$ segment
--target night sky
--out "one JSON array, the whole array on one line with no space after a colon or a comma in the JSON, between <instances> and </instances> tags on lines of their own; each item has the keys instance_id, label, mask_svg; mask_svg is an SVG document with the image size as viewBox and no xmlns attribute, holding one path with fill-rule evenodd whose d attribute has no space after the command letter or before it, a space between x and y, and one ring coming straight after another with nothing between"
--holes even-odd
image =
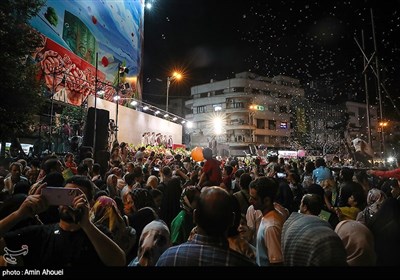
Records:
<instances>
[{"instance_id":1,"label":"night sky","mask_svg":"<svg viewBox=\"0 0 400 280\"><path fill-rule=\"evenodd\" d=\"M397 107L400 100L400 1L272 1L178 0L156 0L151 11L146 10L145 17L143 100L153 102L165 98L166 78L173 68L184 69L185 80L170 86L170 98L177 96L189 96L191 86L209 82L210 79L220 80L233 77L234 73L248 71L270 77L281 74L298 78L309 96L317 101L323 101L335 103L347 100L365 101L362 54L355 41L355 37L361 45L361 30L364 30L366 53L369 58L374 51L370 7L373 10L379 61L381 68L381 79ZM382 90L383 102L385 107L384 115L400 119L400 113ZM376 103L376 92L375 79L372 71L368 69L370 101Z\"/></svg>"}]
</instances>

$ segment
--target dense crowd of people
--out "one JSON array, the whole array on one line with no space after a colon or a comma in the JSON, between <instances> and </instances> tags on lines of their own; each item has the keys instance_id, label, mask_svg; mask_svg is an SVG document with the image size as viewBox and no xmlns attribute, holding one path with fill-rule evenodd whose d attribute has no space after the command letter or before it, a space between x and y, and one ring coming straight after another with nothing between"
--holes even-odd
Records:
<instances>
[{"instance_id":1,"label":"dense crowd of people","mask_svg":"<svg viewBox=\"0 0 400 280\"><path fill-rule=\"evenodd\" d=\"M62 156L51 154L41 159L8 158L0 160L0 256L0 263L5 266L37 265L56 266L85 266L92 265L115 266L381 266L400 266L400 167L384 171L353 168L341 165L339 157L327 163L324 158L287 160L270 155L265 163L258 159L216 158L209 147L203 149L204 161L195 162L188 153L177 153L167 148L163 154L144 146L130 151L125 143L114 143L107 166L95 161L90 149L79 156L69 153ZM54 205L41 191L49 187L73 189L73 197L68 205Z\"/></svg>"}]
</instances>

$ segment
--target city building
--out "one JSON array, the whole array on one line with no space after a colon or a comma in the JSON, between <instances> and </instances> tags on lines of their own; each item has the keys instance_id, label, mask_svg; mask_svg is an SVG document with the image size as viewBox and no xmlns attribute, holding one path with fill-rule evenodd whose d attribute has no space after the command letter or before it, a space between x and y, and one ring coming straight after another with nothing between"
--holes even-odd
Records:
<instances>
[{"instance_id":1,"label":"city building","mask_svg":"<svg viewBox=\"0 0 400 280\"><path fill-rule=\"evenodd\" d=\"M198 85L191 88L191 99L185 102L186 108L192 112L184 117L193 123L193 128L184 132L189 136L191 146L212 147L216 155L244 156L248 154L262 154L266 151L296 151L305 149L309 155L320 156L330 154L345 156L355 151L351 141L357 138L369 143L368 116L365 104L349 101L339 104L327 104L306 99L298 80L286 76L264 77L249 72L237 73L234 78L221 81L212 80L207 84ZM377 119L377 106L370 106L369 111L371 137L371 146L377 159L381 156L383 147L381 147L382 131Z\"/></svg>"},{"instance_id":2,"label":"city building","mask_svg":"<svg viewBox=\"0 0 400 280\"><path fill-rule=\"evenodd\" d=\"M193 123L193 129L188 131L192 146L208 146L214 149L214 153L221 155L243 156L249 153L253 154L257 152L255 147L278 150L287 150L292 148L289 140L292 131L291 122L291 99L304 97L304 91L300 86L299 80L281 75L270 78L261 76L248 72L237 73L234 78L221 81L211 81L207 84L198 85L191 88L191 99L185 102L186 107L191 110L191 114L187 114L185 118Z\"/></svg>"}]
</instances>

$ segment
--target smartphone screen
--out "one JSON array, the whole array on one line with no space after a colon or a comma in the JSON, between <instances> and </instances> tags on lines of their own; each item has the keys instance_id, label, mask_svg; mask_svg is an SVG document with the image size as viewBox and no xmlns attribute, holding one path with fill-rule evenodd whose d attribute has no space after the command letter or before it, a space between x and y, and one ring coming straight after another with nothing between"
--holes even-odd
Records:
<instances>
[{"instance_id":1,"label":"smartphone screen","mask_svg":"<svg viewBox=\"0 0 400 280\"><path fill-rule=\"evenodd\" d=\"M286 174L284 173L277 173L277 177L280 178L285 178L286 176Z\"/></svg>"},{"instance_id":2,"label":"smartphone screen","mask_svg":"<svg viewBox=\"0 0 400 280\"><path fill-rule=\"evenodd\" d=\"M72 206L73 204L73 200L76 195L78 195L78 189L74 188L63 188L51 187L47 187L42 189L41 193L46 199L49 205L61 205Z\"/></svg>"}]
</instances>

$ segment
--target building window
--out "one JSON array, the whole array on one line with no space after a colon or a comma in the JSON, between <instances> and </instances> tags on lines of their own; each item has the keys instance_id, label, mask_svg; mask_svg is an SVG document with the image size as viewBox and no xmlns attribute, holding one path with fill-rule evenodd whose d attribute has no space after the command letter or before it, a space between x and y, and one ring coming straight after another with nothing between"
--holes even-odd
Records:
<instances>
[{"instance_id":1,"label":"building window","mask_svg":"<svg viewBox=\"0 0 400 280\"><path fill-rule=\"evenodd\" d=\"M267 96L271 96L271 92L267 90L263 90L262 93Z\"/></svg>"},{"instance_id":2,"label":"building window","mask_svg":"<svg viewBox=\"0 0 400 280\"><path fill-rule=\"evenodd\" d=\"M206 111L206 106L198 106L197 109L197 113L205 113Z\"/></svg>"},{"instance_id":3,"label":"building window","mask_svg":"<svg viewBox=\"0 0 400 280\"><path fill-rule=\"evenodd\" d=\"M264 143L265 141L265 136L261 135L257 135L256 138L256 142L259 143Z\"/></svg>"},{"instance_id":4,"label":"building window","mask_svg":"<svg viewBox=\"0 0 400 280\"><path fill-rule=\"evenodd\" d=\"M287 113L287 106L279 106L279 109L280 113Z\"/></svg>"},{"instance_id":5,"label":"building window","mask_svg":"<svg viewBox=\"0 0 400 280\"><path fill-rule=\"evenodd\" d=\"M276 130L276 121L274 120L268 120L268 129L271 130Z\"/></svg>"},{"instance_id":6,"label":"building window","mask_svg":"<svg viewBox=\"0 0 400 280\"><path fill-rule=\"evenodd\" d=\"M257 119L257 129L265 129L265 120L263 119Z\"/></svg>"},{"instance_id":7,"label":"building window","mask_svg":"<svg viewBox=\"0 0 400 280\"><path fill-rule=\"evenodd\" d=\"M213 108L215 112L223 110L222 109L222 105L220 104L215 104L214 103Z\"/></svg>"},{"instance_id":8,"label":"building window","mask_svg":"<svg viewBox=\"0 0 400 280\"><path fill-rule=\"evenodd\" d=\"M244 108L244 106L243 102L237 102L233 103L233 108Z\"/></svg>"},{"instance_id":9,"label":"building window","mask_svg":"<svg viewBox=\"0 0 400 280\"><path fill-rule=\"evenodd\" d=\"M244 92L245 88L243 87L235 87L231 89L233 92Z\"/></svg>"},{"instance_id":10,"label":"building window","mask_svg":"<svg viewBox=\"0 0 400 280\"><path fill-rule=\"evenodd\" d=\"M208 92L204 92L206 93L201 93L200 96L202 98L208 97Z\"/></svg>"},{"instance_id":11,"label":"building window","mask_svg":"<svg viewBox=\"0 0 400 280\"><path fill-rule=\"evenodd\" d=\"M269 136L269 144L275 144L277 141L277 137L275 136Z\"/></svg>"},{"instance_id":12,"label":"building window","mask_svg":"<svg viewBox=\"0 0 400 280\"><path fill-rule=\"evenodd\" d=\"M287 145L288 143L289 145L289 140L287 136L283 136L282 138L281 136L281 144Z\"/></svg>"},{"instance_id":13,"label":"building window","mask_svg":"<svg viewBox=\"0 0 400 280\"><path fill-rule=\"evenodd\" d=\"M268 105L268 111L275 112L276 108L275 110L276 106L274 105Z\"/></svg>"}]
</instances>

